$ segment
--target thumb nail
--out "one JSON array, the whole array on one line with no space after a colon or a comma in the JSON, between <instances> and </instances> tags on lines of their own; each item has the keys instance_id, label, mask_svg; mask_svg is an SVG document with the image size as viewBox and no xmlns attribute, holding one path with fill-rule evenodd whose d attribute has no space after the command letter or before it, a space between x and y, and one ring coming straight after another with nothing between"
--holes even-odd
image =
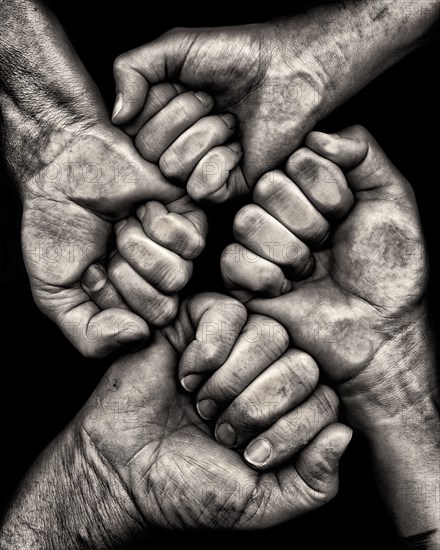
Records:
<instances>
[{"instance_id":1,"label":"thumb nail","mask_svg":"<svg viewBox=\"0 0 440 550\"><path fill-rule=\"evenodd\" d=\"M121 92L120 91L117 95L112 115L112 121L115 119L122 109L124 105L123 97Z\"/></svg>"},{"instance_id":2,"label":"thumb nail","mask_svg":"<svg viewBox=\"0 0 440 550\"><path fill-rule=\"evenodd\" d=\"M150 334L147 323L139 324L132 321L128 321L122 328L118 333L118 337L121 344L129 343L140 340L144 340L148 338Z\"/></svg>"},{"instance_id":3,"label":"thumb nail","mask_svg":"<svg viewBox=\"0 0 440 550\"><path fill-rule=\"evenodd\" d=\"M330 448L330 452L327 460L328 460L329 465L333 470L337 469L339 461L348 447L353 435L353 431L348 427L341 424L338 432L339 433L332 438L332 444Z\"/></svg>"},{"instance_id":4,"label":"thumb nail","mask_svg":"<svg viewBox=\"0 0 440 550\"><path fill-rule=\"evenodd\" d=\"M105 270L100 266L96 264L93 264L86 270L82 277L82 282L83 286L87 288L91 292L96 292L102 289L106 283L107 277Z\"/></svg>"},{"instance_id":5,"label":"thumb nail","mask_svg":"<svg viewBox=\"0 0 440 550\"><path fill-rule=\"evenodd\" d=\"M204 92L200 91L199 91L194 94L201 103L206 107L210 107L213 103L211 96Z\"/></svg>"},{"instance_id":6,"label":"thumb nail","mask_svg":"<svg viewBox=\"0 0 440 550\"><path fill-rule=\"evenodd\" d=\"M127 223L128 221L128 219L124 219L114 224L114 230L116 234L116 236Z\"/></svg>"}]
</instances>

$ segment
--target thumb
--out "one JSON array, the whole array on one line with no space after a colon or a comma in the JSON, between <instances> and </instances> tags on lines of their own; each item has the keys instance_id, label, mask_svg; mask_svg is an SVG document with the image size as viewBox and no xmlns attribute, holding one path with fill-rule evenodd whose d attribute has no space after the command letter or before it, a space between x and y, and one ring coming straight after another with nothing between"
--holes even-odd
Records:
<instances>
[{"instance_id":1,"label":"thumb","mask_svg":"<svg viewBox=\"0 0 440 550\"><path fill-rule=\"evenodd\" d=\"M181 354L179 365L179 378L183 387L188 391L194 391L207 375L221 366L227 359L247 319L247 312L245 307L238 301L230 297L215 293L201 293L190 298L183 303L180 311L177 324L186 338L176 338L178 331L167 326L164 330Z\"/></svg>"},{"instance_id":2,"label":"thumb","mask_svg":"<svg viewBox=\"0 0 440 550\"><path fill-rule=\"evenodd\" d=\"M336 495L338 488L338 472L339 462L341 458L348 446L352 437L352 430L343 424L335 423L324 428L312 442L302 450L297 460L296 467L298 473L303 483L303 491L307 494L317 503L324 503L332 499Z\"/></svg>"},{"instance_id":3,"label":"thumb","mask_svg":"<svg viewBox=\"0 0 440 550\"><path fill-rule=\"evenodd\" d=\"M356 125L347 128L335 134L327 134L320 132L312 132L307 136L306 145L318 154L334 162L346 171L347 183L359 200L401 198L413 201L411 188L409 184L388 158L373 136L362 126Z\"/></svg>"},{"instance_id":4,"label":"thumb","mask_svg":"<svg viewBox=\"0 0 440 550\"><path fill-rule=\"evenodd\" d=\"M261 528L290 520L298 516L316 509L334 498L337 494L339 481L338 474L339 462L352 437L352 430L342 424L334 423L323 429L300 453L295 464L284 466L276 471L277 482L275 486L272 475L262 474L259 489L261 493L264 506L259 507L265 511L263 517L259 517L258 527Z\"/></svg>"},{"instance_id":5,"label":"thumb","mask_svg":"<svg viewBox=\"0 0 440 550\"><path fill-rule=\"evenodd\" d=\"M144 105L150 86L157 83L174 78L179 74L191 45L191 40L185 35L186 40L177 38L177 30L169 32L152 42L132 50L117 57L114 64L114 74L117 94L112 117L112 121L118 125L126 123L139 113Z\"/></svg>"},{"instance_id":6,"label":"thumb","mask_svg":"<svg viewBox=\"0 0 440 550\"><path fill-rule=\"evenodd\" d=\"M37 303L41 310L59 326L64 334L69 340L84 356L92 358L101 358L125 345L146 342L149 336L149 329L144 320L130 311L121 307L114 307L101 311L97 305L93 302L82 288L78 287L60 289L48 288L34 290L34 295Z\"/></svg>"}]
</instances>

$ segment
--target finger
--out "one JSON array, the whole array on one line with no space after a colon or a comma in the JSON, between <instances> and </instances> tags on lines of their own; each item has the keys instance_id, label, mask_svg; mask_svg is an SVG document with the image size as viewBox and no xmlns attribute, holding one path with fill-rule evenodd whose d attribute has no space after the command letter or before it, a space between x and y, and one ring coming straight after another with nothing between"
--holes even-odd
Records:
<instances>
[{"instance_id":1,"label":"finger","mask_svg":"<svg viewBox=\"0 0 440 550\"><path fill-rule=\"evenodd\" d=\"M345 168L346 172L345 176L349 186L359 199L400 199L412 206L415 204L413 193L410 185L390 161L371 134L361 126L352 126L336 134L324 134L320 132L312 132L307 138L307 143L317 153Z\"/></svg>"},{"instance_id":2,"label":"finger","mask_svg":"<svg viewBox=\"0 0 440 550\"><path fill-rule=\"evenodd\" d=\"M309 148L303 147L291 155L288 160L285 169L288 176L292 179L321 214L330 220L337 220L345 216L349 211L353 205L354 201L353 195L349 189L344 175L340 168L334 163L317 154Z\"/></svg>"},{"instance_id":3,"label":"finger","mask_svg":"<svg viewBox=\"0 0 440 550\"><path fill-rule=\"evenodd\" d=\"M108 275L110 280L118 290L130 308L148 322L157 326L164 326L172 321L176 315L178 306L178 297L175 295L171 296L167 296L161 293L154 287L142 278L127 262L119 253L115 253L112 257L109 263L108 270Z\"/></svg>"},{"instance_id":4,"label":"finger","mask_svg":"<svg viewBox=\"0 0 440 550\"><path fill-rule=\"evenodd\" d=\"M299 187L280 170L276 170L268 173L257 182L253 194L253 202L259 205L301 240L310 246L318 246L327 238L330 225L309 200Z\"/></svg>"},{"instance_id":5,"label":"finger","mask_svg":"<svg viewBox=\"0 0 440 550\"><path fill-rule=\"evenodd\" d=\"M202 118L196 122L170 145L170 146L162 155L159 162L159 166L166 177L186 182L192 172L199 161L212 149L217 146L221 145L232 136L236 122L234 115L230 114L226 114L218 116L210 116Z\"/></svg>"},{"instance_id":6,"label":"finger","mask_svg":"<svg viewBox=\"0 0 440 550\"><path fill-rule=\"evenodd\" d=\"M187 184L187 192L194 200L213 203L221 203L244 194L249 191L241 169L238 165L242 157L242 149L240 143L232 143L232 144L216 147L210 150L198 163L190 177Z\"/></svg>"},{"instance_id":7,"label":"finger","mask_svg":"<svg viewBox=\"0 0 440 550\"><path fill-rule=\"evenodd\" d=\"M185 90L183 86L177 83L160 83L151 87L146 98L145 104L140 113L131 121L123 127L124 131L129 135L133 137L137 135L140 130L145 124L147 122L170 102L174 98Z\"/></svg>"},{"instance_id":8,"label":"finger","mask_svg":"<svg viewBox=\"0 0 440 550\"><path fill-rule=\"evenodd\" d=\"M285 352L289 342L286 330L278 323L272 319L258 315L251 315L238 338L226 361L212 375L197 394L197 407L199 412L204 419L210 419L217 415L269 366ZM219 433L218 437L226 441L228 434Z\"/></svg>"},{"instance_id":9,"label":"finger","mask_svg":"<svg viewBox=\"0 0 440 550\"><path fill-rule=\"evenodd\" d=\"M225 248L222 254L220 264L222 276L226 288L233 289L248 289L254 294L261 294L265 296L272 297L278 296L289 292L292 288L292 283L287 279L279 266L254 253L236 242Z\"/></svg>"},{"instance_id":10,"label":"finger","mask_svg":"<svg viewBox=\"0 0 440 550\"><path fill-rule=\"evenodd\" d=\"M134 270L152 286L167 294L174 294L181 290L190 280L192 273L192 262L185 260L173 252L150 239L145 233L139 221L133 217L129 218L115 224L114 229L116 234L117 246L118 251Z\"/></svg>"},{"instance_id":11,"label":"finger","mask_svg":"<svg viewBox=\"0 0 440 550\"><path fill-rule=\"evenodd\" d=\"M352 436L352 430L342 424L334 423L323 429L310 444L303 449L296 460L296 464L283 467L276 471L277 486L274 486L273 477L269 474L263 476L254 497L257 501L260 510L262 506L268 512L264 517L264 524L259 523L260 528L277 522L286 521L299 515L313 510L332 500L336 496L338 489L338 473L339 461L348 446Z\"/></svg>"},{"instance_id":12,"label":"finger","mask_svg":"<svg viewBox=\"0 0 440 550\"><path fill-rule=\"evenodd\" d=\"M121 55L115 60L114 69L117 96L112 117L112 121L116 124L122 124L127 122L140 112L145 102L150 85L177 78L181 63L185 60L190 45L190 41L183 43L176 32L167 34L152 42Z\"/></svg>"},{"instance_id":13,"label":"finger","mask_svg":"<svg viewBox=\"0 0 440 550\"><path fill-rule=\"evenodd\" d=\"M339 401L334 391L328 387L320 385L306 401L280 418L274 424L251 441L246 448L244 454L245 460L252 466L262 470L273 468L286 461L291 459L303 448L324 428L337 420L338 415Z\"/></svg>"},{"instance_id":14,"label":"finger","mask_svg":"<svg viewBox=\"0 0 440 550\"><path fill-rule=\"evenodd\" d=\"M260 207L253 204L249 204L241 209L234 218L233 229L235 238L245 247L264 258L280 266L283 271L289 279L305 278L313 271L314 262L309 248L278 221Z\"/></svg>"},{"instance_id":15,"label":"finger","mask_svg":"<svg viewBox=\"0 0 440 550\"><path fill-rule=\"evenodd\" d=\"M289 349L283 356L272 364L241 393L223 413L217 421L217 427L228 423L227 432L235 431L236 437L236 445L239 446L272 425L285 414L301 404L310 396L315 389L319 376L319 369L314 360L307 354L299 350Z\"/></svg>"},{"instance_id":16,"label":"finger","mask_svg":"<svg viewBox=\"0 0 440 550\"><path fill-rule=\"evenodd\" d=\"M194 259L201 253L205 246L208 226L205 213L192 202L187 195L185 197L167 205L154 201L147 202L137 209L137 215L147 236L158 244L174 252L186 260Z\"/></svg>"},{"instance_id":17,"label":"finger","mask_svg":"<svg viewBox=\"0 0 440 550\"><path fill-rule=\"evenodd\" d=\"M197 121L201 118L206 116L211 110L214 104L213 99L207 94L203 92L186 92L175 97L168 104L143 126L136 137L135 142L136 147L143 158L150 162L158 163L161 156L166 150L177 138Z\"/></svg>"},{"instance_id":18,"label":"finger","mask_svg":"<svg viewBox=\"0 0 440 550\"><path fill-rule=\"evenodd\" d=\"M206 377L209 373L219 368L227 359L246 321L247 315L245 307L234 299L219 294L201 294L190 299L187 304L187 310L191 323L196 329L194 338L182 354L179 365L179 378L184 388L188 391L194 391Z\"/></svg>"},{"instance_id":19,"label":"finger","mask_svg":"<svg viewBox=\"0 0 440 550\"><path fill-rule=\"evenodd\" d=\"M108 280L107 273L104 267L99 264L93 264L87 268L80 281L84 290L97 306L102 310L113 308L129 309L122 297L112 283Z\"/></svg>"}]
</instances>

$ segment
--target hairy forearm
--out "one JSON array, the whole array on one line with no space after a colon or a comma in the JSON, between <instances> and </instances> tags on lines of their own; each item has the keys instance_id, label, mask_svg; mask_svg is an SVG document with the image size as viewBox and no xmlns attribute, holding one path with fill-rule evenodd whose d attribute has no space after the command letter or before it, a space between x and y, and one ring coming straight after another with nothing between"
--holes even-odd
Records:
<instances>
[{"instance_id":1,"label":"hairy forearm","mask_svg":"<svg viewBox=\"0 0 440 550\"><path fill-rule=\"evenodd\" d=\"M46 157L52 154L47 149L55 151L56 143L69 138L65 136L54 140L53 133L60 132L67 127L88 127L106 116L106 111L98 90L79 59L55 16L39 0L3 0L0 4L0 110L3 153L15 177L22 180L49 161Z\"/></svg>"},{"instance_id":2,"label":"hairy forearm","mask_svg":"<svg viewBox=\"0 0 440 550\"><path fill-rule=\"evenodd\" d=\"M321 74L322 89L316 90L317 99L325 105L323 115L332 110L370 82L382 72L402 58L430 36L430 31L438 19L440 12L440 1L402 0L361 0L335 3L331 5L321 6L287 20L278 23L275 30L278 35L282 32L285 58L292 60L298 56L297 36L303 36L305 51L300 53L300 58L308 63L308 50L313 52L313 60ZM294 49L289 43L295 44Z\"/></svg>"},{"instance_id":3,"label":"hairy forearm","mask_svg":"<svg viewBox=\"0 0 440 550\"><path fill-rule=\"evenodd\" d=\"M68 428L42 454L25 477L5 516L0 534L0 547L4 550L28 550L38 548L58 550L106 549L126 548L129 543L139 539L144 540L144 528L136 510L115 474L108 470L92 446L85 451L80 437L72 435Z\"/></svg>"},{"instance_id":4,"label":"hairy forearm","mask_svg":"<svg viewBox=\"0 0 440 550\"><path fill-rule=\"evenodd\" d=\"M390 376L378 376L377 385L373 388L364 387L361 393L362 380L356 380L346 383L340 392L349 423L365 437L371 453L371 462L375 472L378 485L394 519L399 533L404 538L424 533L426 545L419 548L438 548L440 533L438 529L440 522L440 435L439 388L436 373L436 360L428 320L423 313L415 324L411 324L392 341L381 349L369 367L373 369L385 364ZM353 382L357 385L356 396L352 391ZM383 373L385 369L381 368L377 371Z\"/></svg>"}]
</instances>

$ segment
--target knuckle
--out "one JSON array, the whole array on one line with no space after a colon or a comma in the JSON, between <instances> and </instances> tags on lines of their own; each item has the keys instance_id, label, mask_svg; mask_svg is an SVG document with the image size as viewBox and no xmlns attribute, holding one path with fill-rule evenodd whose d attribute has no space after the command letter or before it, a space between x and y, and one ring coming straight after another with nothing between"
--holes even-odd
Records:
<instances>
[{"instance_id":1,"label":"knuckle","mask_svg":"<svg viewBox=\"0 0 440 550\"><path fill-rule=\"evenodd\" d=\"M320 417L328 420L336 420L338 416L339 406L339 400L334 390L329 387L324 385L320 385L316 390L313 396L318 409L318 413Z\"/></svg>"},{"instance_id":2,"label":"knuckle","mask_svg":"<svg viewBox=\"0 0 440 550\"><path fill-rule=\"evenodd\" d=\"M260 270L256 278L258 285L259 291L265 294L270 294L280 288L282 283L283 277L282 272L273 265Z\"/></svg>"},{"instance_id":3,"label":"knuckle","mask_svg":"<svg viewBox=\"0 0 440 550\"><path fill-rule=\"evenodd\" d=\"M284 371L283 374L290 387L299 388L303 388L305 395L308 396L315 389L319 376L319 372L315 362L313 362L313 367L306 359L303 363L298 357L294 359L293 357L287 354L281 358L281 363L284 367Z\"/></svg>"},{"instance_id":4,"label":"knuckle","mask_svg":"<svg viewBox=\"0 0 440 550\"><path fill-rule=\"evenodd\" d=\"M192 270L192 264L183 261L179 261L179 266L173 267L167 266L166 272L163 281L164 291L170 293L174 293L178 292L187 284L190 279Z\"/></svg>"},{"instance_id":5,"label":"knuckle","mask_svg":"<svg viewBox=\"0 0 440 550\"><path fill-rule=\"evenodd\" d=\"M311 151L304 147L295 152L288 160L286 165L286 169L293 178L300 177L303 179L315 179L318 175L318 164Z\"/></svg>"},{"instance_id":6,"label":"knuckle","mask_svg":"<svg viewBox=\"0 0 440 550\"><path fill-rule=\"evenodd\" d=\"M126 53L122 53L115 58L113 65L113 67L116 72L120 70L120 69L124 69L127 65L128 54Z\"/></svg>"},{"instance_id":7,"label":"knuckle","mask_svg":"<svg viewBox=\"0 0 440 550\"><path fill-rule=\"evenodd\" d=\"M253 204L248 205L243 207L236 215L233 223L233 227L234 235L238 238L246 238L250 233L254 231L257 226L261 225L261 210L258 206Z\"/></svg>"},{"instance_id":8,"label":"knuckle","mask_svg":"<svg viewBox=\"0 0 440 550\"><path fill-rule=\"evenodd\" d=\"M217 376L213 376L208 383L209 385L208 393L213 396L215 401L222 402L227 402L234 398L239 392L240 394L240 389L237 385L237 380L232 373L227 372Z\"/></svg>"},{"instance_id":9,"label":"knuckle","mask_svg":"<svg viewBox=\"0 0 440 550\"><path fill-rule=\"evenodd\" d=\"M254 428L263 425L264 421L266 417L264 409L259 402L248 397L236 400L231 407L231 410L228 416L230 416L234 425L246 428Z\"/></svg>"},{"instance_id":10,"label":"knuckle","mask_svg":"<svg viewBox=\"0 0 440 550\"><path fill-rule=\"evenodd\" d=\"M163 174L167 177L173 179L178 179L181 177L184 170L184 167L180 159L180 156L174 145L171 145L160 158L159 162L159 166Z\"/></svg>"},{"instance_id":11,"label":"knuckle","mask_svg":"<svg viewBox=\"0 0 440 550\"><path fill-rule=\"evenodd\" d=\"M261 204L265 204L273 198L275 194L278 194L284 190L286 183L281 172L278 170L267 173L259 179L254 189L253 196L254 202Z\"/></svg>"},{"instance_id":12,"label":"knuckle","mask_svg":"<svg viewBox=\"0 0 440 550\"><path fill-rule=\"evenodd\" d=\"M315 223L311 224L305 231L304 234L305 234L304 238L312 242L317 244L321 243L328 233L330 228L329 224L327 222L320 220L319 221L313 220Z\"/></svg>"}]
</instances>

